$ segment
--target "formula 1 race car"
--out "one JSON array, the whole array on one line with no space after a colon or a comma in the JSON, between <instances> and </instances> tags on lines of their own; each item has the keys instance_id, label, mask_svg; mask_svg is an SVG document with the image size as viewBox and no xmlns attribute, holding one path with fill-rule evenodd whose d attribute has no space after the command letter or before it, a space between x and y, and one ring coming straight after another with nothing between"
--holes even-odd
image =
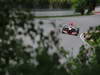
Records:
<instances>
[{"instance_id":1,"label":"formula 1 race car","mask_svg":"<svg viewBox=\"0 0 100 75\"><path fill-rule=\"evenodd\" d=\"M72 22L65 24L63 28L62 29L62 33L66 34L73 35L77 36L79 33L79 27L76 23Z\"/></svg>"}]
</instances>

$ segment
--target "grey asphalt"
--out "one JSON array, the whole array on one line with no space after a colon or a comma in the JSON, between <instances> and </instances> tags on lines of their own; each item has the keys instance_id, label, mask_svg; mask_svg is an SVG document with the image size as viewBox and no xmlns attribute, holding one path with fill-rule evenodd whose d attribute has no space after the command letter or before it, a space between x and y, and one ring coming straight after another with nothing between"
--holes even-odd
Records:
<instances>
[{"instance_id":1,"label":"grey asphalt","mask_svg":"<svg viewBox=\"0 0 100 75\"><path fill-rule=\"evenodd\" d=\"M61 26L66 23L70 21L74 21L78 23L80 26L80 34L88 31L89 27L93 26L94 27L98 25L100 25L100 15L93 15L89 16L85 16L71 17L64 17L60 18L62 17L58 18L42 18L38 19L40 18L36 19L35 20L36 25L39 21L43 21L44 23L43 27L45 30L45 34L46 34L51 30L53 29L52 25L49 23L54 22L56 22L54 23L58 26L57 27L61 29L60 26L61 24ZM59 38L61 39L60 43L62 47L63 46L65 50L72 52L75 56L79 51L80 46L84 44L80 38L76 36L73 36L60 33Z\"/></svg>"}]
</instances>

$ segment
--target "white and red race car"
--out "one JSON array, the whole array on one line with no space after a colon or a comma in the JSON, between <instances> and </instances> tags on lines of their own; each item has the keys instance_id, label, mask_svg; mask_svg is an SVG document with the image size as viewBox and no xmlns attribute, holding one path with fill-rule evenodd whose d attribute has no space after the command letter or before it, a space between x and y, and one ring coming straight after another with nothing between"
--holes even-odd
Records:
<instances>
[{"instance_id":1,"label":"white and red race car","mask_svg":"<svg viewBox=\"0 0 100 75\"><path fill-rule=\"evenodd\" d=\"M62 33L66 34L73 35L77 36L79 33L79 27L77 23L73 22L68 22L70 23L64 24L64 27L62 29Z\"/></svg>"}]
</instances>

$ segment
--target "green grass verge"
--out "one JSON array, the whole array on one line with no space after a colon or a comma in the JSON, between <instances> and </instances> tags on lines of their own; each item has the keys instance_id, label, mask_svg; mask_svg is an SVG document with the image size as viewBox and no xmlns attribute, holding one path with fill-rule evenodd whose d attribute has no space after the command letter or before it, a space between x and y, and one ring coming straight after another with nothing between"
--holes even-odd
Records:
<instances>
[{"instance_id":1,"label":"green grass verge","mask_svg":"<svg viewBox=\"0 0 100 75\"><path fill-rule=\"evenodd\" d=\"M57 18L62 17L70 17L83 16L90 16L88 15L83 15L78 14L74 15L68 15L56 16L34 16L34 18L56 18L59 17Z\"/></svg>"}]
</instances>

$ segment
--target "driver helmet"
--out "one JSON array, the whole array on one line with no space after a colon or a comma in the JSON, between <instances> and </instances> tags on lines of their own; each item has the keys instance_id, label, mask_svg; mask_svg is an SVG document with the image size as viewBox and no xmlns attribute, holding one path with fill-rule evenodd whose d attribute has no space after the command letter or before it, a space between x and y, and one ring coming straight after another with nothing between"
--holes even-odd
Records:
<instances>
[{"instance_id":1,"label":"driver helmet","mask_svg":"<svg viewBox=\"0 0 100 75\"><path fill-rule=\"evenodd\" d=\"M75 26L77 23L72 21L67 23L69 24L67 25L71 26Z\"/></svg>"}]
</instances>

